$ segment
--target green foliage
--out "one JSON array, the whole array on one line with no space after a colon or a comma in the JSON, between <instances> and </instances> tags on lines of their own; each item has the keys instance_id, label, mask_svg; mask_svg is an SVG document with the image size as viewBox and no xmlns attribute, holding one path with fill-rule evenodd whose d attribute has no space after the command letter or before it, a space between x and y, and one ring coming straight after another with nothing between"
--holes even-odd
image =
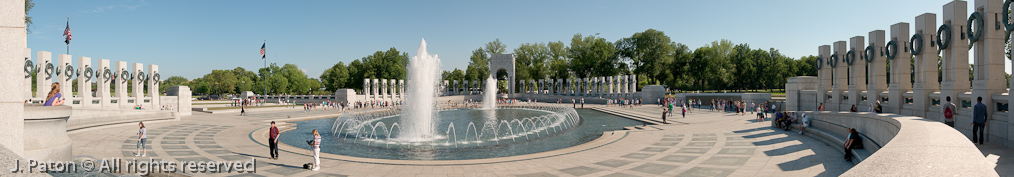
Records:
<instances>
[{"instance_id":1,"label":"green foliage","mask_svg":"<svg viewBox=\"0 0 1014 177\"><path fill-rule=\"evenodd\" d=\"M168 89L169 87L176 86L185 86L189 85L190 81L187 79L183 77L179 76L171 76L161 83L159 87L159 92L161 93L165 93Z\"/></svg>"},{"instance_id":2,"label":"green foliage","mask_svg":"<svg viewBox=\"0 0 1014 177\"><path fill-rule=\"evenodd\" d=\"M571 59L570 66L571 70L577 78L605 76L614 76L621 72L615 67L620 65L619 57L616 54L616 49L612 42L607 41L603 38L595 36L589 36L585 37L580 34L575 34L572 39L569 49L569 55Z\"/></svg>"},{"instance_id":3,"label":"green foliage","mask_svg":"<svg viewBox=\"0 0 1014 177\"><path fill-rule=\"evenodd\" d=\"M547 61L550 57L549 49L546 44L540 43L524 43L514 50L516 60L515 67L515 74L517 78L522 80L535 79L542 79L547 78L549 70L548 68Z\"/></svg>"},{"instance_id":4,"label":"green foliage","mask_svg":"<svg viewBox=\"0 0 1014 177\"><path fill-rule=\"evenodd\" d=\"M31 33L30 26L33 24L32 17L28 15L31 9L34 8L35 4L34 4L33 0L25 0L25 18L24 18L26 26L26 33Z\"/></svg>"}]
</instances>

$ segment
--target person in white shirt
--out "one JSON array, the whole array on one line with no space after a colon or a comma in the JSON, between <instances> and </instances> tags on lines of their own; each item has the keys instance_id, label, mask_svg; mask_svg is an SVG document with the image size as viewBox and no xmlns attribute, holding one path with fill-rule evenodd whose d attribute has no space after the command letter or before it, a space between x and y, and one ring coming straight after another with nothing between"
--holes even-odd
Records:
<instances>
[{"instance_id":1,"label":"person in white shirt","mask_svg":"<svg viewBox=\"0 0 1014 177\"><path fill-rule=\"evenodd\" d=\"M803 134L803 130L807 127L809 126L810 122L809 117L804 113L803 112L802 117L799 127L799 131L800 130L798 134Z\"/></svg>"}]
</instances>

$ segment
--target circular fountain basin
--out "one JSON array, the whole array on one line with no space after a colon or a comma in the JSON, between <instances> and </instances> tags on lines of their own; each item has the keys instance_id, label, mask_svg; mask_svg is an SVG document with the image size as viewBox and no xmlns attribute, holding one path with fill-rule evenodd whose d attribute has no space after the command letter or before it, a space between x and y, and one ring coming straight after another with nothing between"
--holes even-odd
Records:
<instances>
[{"instance_id":1,"label":"circular fountain basin","mask_svg":"<svg viewBox=\"0 0 1014 177\"><path fill-rule=\"evenodd\" d=\"M599 113L594 111L568 109L576 115L581 115L577 122L571 123L569 118L563 121L555 121L548 119L539 122L538 117L551 117L559 112L550 110L521 107L508 107L493 110L473 109L448 109L439 111L433 127L437 127L436 134L425 140L403 140L398 137L400 125L395 126L401 117L397 115L385 115L354 123L364 125L360 128L349 128L349 122L341 119L321 119L295 122L297 129L283 133L283 143L302 148L309 148L304 141L310 138L309 130L316 129L324 136L321 152L348 156L383 159L412 160L458 160L503 157L544 152L579 145L600 137L602 132L621 129L625 126L641 125L641 122Z\"/></svg>"}]
</instances>

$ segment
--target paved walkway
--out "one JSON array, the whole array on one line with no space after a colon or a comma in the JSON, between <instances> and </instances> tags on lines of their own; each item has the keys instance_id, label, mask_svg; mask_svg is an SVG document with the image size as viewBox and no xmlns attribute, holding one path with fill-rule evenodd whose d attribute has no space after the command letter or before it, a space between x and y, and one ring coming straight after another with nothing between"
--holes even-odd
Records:
<instances>
[{"instance_id":1,"label":"paved walkway","mask_svg":"<svg viewBox=\"0 0 1014 177\"><path fill-rule=\"evenodd\" d=\"M189 174L197 176L396 176L838 176L854 165L841 159L843 154L818 140L791 132L772 129L768 123L754 123L752 114L742 115L696 110L685 118L671 119L672 124L650 125L641 129L607 132L599 139L577 146L548 152L500 158L453 161L414 161L370 159L329 154L322 154L322 171L301 170L301 164L312 162L310 151L282 144L280 160L267 160L268 153L264 137L269 120L281 121L336 116L334 111L319 111L307 113L298 108L286 110L271 109L266 111L250 110L247 116L199 113L184 118L180 121L146 122L149 130L148 144L148 156L158 160L191 161L246 161L257 158L257 173ZM121 125L77 132L70 135L74 142L74 154L80 158L105 158L118 157L133 158L136 141L137 125ZM596 107L617 112L640 115L642 120L662 110L656 106L625 108L586 105L586 109Z\"/></svg>"}]
</instances>

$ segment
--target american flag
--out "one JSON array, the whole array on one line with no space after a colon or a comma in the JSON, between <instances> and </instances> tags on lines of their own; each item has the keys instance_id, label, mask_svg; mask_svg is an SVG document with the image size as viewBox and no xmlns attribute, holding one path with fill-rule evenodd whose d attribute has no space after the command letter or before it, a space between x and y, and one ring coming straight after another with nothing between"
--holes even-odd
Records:
<instances>
[{"instance_id":1,"label":"american flag","mask_svg":"<svg viewBox=\"0 0 1014 177\"><path fill-rule=\"evenodd\" d=\"M260 54L262 55L262 59L264 59L266 57L265 54L265 50L266 42L265 42L260 49Z\"/></svg>"},{"instance_id":2,"label":"american flag","mask_svg":"<svg viewBox=\"0 0 1014 177\"><path fill-rule=\"evenodd\" d=\"M67 25L63 34L63 36L66 36L65 41L65 43L69 45L69 43L72 38L71 28L69 26L69 21L68 19Z\"/></svg>"}]
</instances>

